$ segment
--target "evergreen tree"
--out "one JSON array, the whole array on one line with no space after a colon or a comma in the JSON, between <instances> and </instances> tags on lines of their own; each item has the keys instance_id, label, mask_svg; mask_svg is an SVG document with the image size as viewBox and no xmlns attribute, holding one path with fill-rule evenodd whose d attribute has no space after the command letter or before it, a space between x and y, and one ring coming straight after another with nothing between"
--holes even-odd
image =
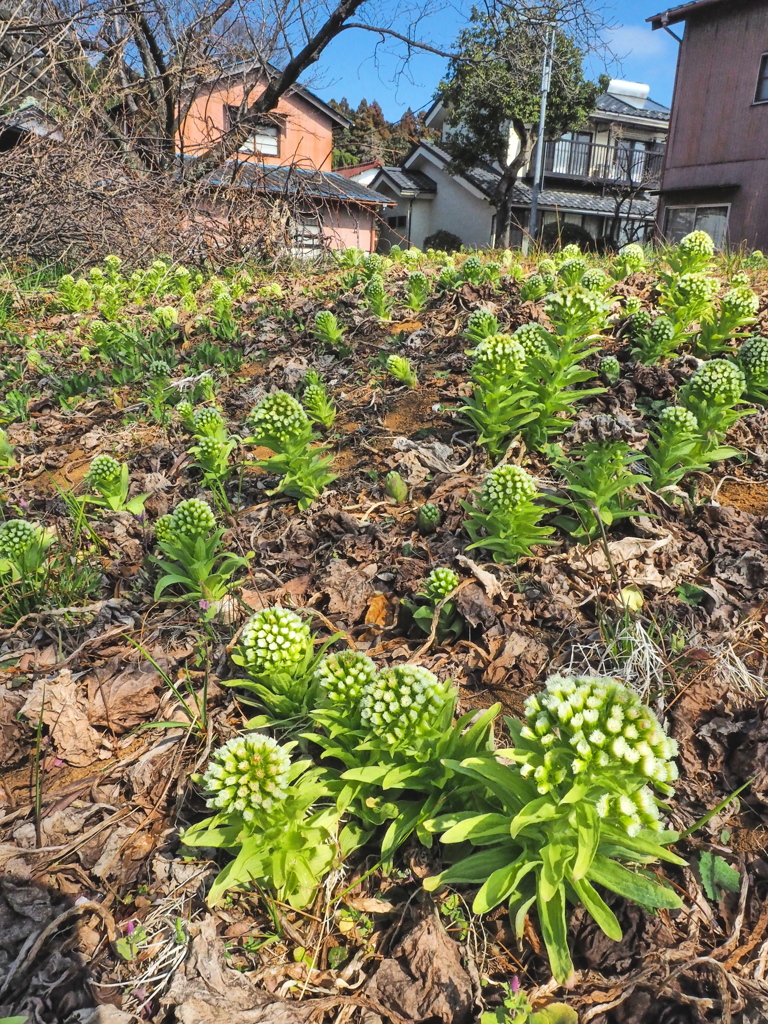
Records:
<instances>
[{"instance_id":1,"label":"evergreen tree","mask_svg":"<svg viewBox=\"0 0 768 1024\"><path fill-rule=\"evenodd\" d=\"M528 164L537 141L540 106L541 77L546 33L546 11L542 9L542 22L534 22L506 7L492 15L473 9L469 27L460 33L455 48L459 56L450 63L447 78L440 84L437 95L450 108L449 125L453 129L443 144L450 153L454 172L465 173L481 158L499 167L502 172L493 199L496 210L496 246L509 245L512 192L520 171ZM605 77L598 84L584 79L583 52L568 34L556 30L552 79L547 108L545 139L555 139L584 123L600 91L608 84Z\"/></svg>"}]
</instances>

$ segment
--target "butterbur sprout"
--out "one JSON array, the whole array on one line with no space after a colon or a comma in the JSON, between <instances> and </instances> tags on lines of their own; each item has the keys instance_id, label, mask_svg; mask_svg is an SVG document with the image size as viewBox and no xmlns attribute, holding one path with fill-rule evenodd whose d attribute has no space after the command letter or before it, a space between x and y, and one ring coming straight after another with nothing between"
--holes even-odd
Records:
<instances>
[{"instance_id":1,"label":"butterbur sprout","mask_svg":"<svg viewBox=\"0 0 768 1024\"><path fill-rule=\"evenodd\" d=\"M513 379L520 376L524 368L526 360L526 354L520 342L508 334L496 334L483 339L473 351L472 375L476 377L483 377L491 379L504 378Z\"/></svg>"},{"instance_id":2,"label":"butterbur sprout","mask_svg":"<svg viewBox=\"0 0 768 1024\"><path fill-rule=\"evenodd\" d=\"M188 499L180 503L171 515L170 528L175 536L190 539L204 536L216 528L215 516L209 505L204 501L197 499Z\"/></svg>"},{"instance_id":3,"label":"butterbur sprout","mask_svg":"<svg viewBox=\"0 0 768 1024\"><path fill-rule=\"evenodd\" d=\"M713 359L701 365L695 372L688 383L691 392L696 393L706 400L723 405L729 405L738 401L741 397L746 386L744 371L734 363L721 359Z\"/></svg>"},{"instance_id":4,"label":"butterbur sprout","mask_svg":"<svg viewBox=\"0 0 768 1024\"><path fill-rule=\"evenodd\" d=\"M290 671L304 659L312 644L309 625L295 613L287 609L274 607L258 611L246 624L241 634L239 653L245 668L250 672L261 675L274 671Z\"/></svg>"},{"instance_id":5,"label":"butterbur sprout","mask_svg":"<svg viewBox=\"0 0 768 1024\"><path fill-rule=\"evenodd\" d=\"M281 444L288 444L309 427L309 420L305 411L294 397L283 391L276 391L263 399L252 412L250 418L250 425L256 435L275 437Z\"/></svg>"},{"instance_id":6,"label":"butterbur sprout","mask_svg":"<svg viewBox=\"0 0 768 1024\"><path fill-rule=\"evenodd\" d=\"M0 555L18 560L39 538L40 528L25 520L15 519L0 523Z\"/></svg>"},{"instance_id":7,"label":"butterbur sprout","mask_svg":"<svg viewBox=\"0 0 768 1024\"><path fill-rule=\"evenodd\" d=\"M387 669L378 674L364 687L360 703L360 717L381 739L394 746L433 731L438 718L445 709L447 703L453 700L454 692L448 683L444 683L426 669L412 665L402 665Z\"/></svg>"},{"instance_id":8,"label":"butterbur sprout","mask_svg":"<svg viewBox=\"0 0 768 1024\"><path fill-rule=\"evenodd\" d=\"M164 515L156 521L154 528L156 541L160 544L173 543L175 535L174 534L173 515Z\"/></svg>"},{"instance_id":9,"label":"butterbur sprout","mask_svg":"<svg viewBox=\"0 0 768 1024\"><path fill-rule=\"evenodd\" d=\"M512 337L522 348L527 358L545 358L549 353L549 346L547 341L548 333L542 325L535 323L527 323L519 327L514 333Z\"/></svg>"},{"instance_id":10,"label":"butterbur sprout","mask_svg":"<svg viewBox=\"0 0 768 1024\"><path fill-rule=\"evenodd\" d=\"M111 456L104 454L95 457L91 463L86 479L90 485L99 491L108 491L120 485L122 472L121 464Z\"/></svg>"},{"instance_id":11,"label":"butterbur sprout","mask_svg":"<svg viewBox=\"0 0 768 1024\"><path fill-rule=\"evenodd\" d=\"M598 268L590 268L581 276L581 284L588 290L598 292L603 292L608 288L610 281L606 274Z\"/></svg>"},{"instance_id":12,"label":"butterbur sprout","mask_svg":"<svg viewBox=\"0 0 768 1024\"><path fill-rule=\"evenodd\" d=\"M287 797L291 764L289 753L271 737L256 733L252 733L232 738L212 754L208 769L201 779L209 808L230 814L237 813L249 824L273 813Z\"/></svg>"},{"instance_id":13,"label":"butterbur sprout","mask_svg":"<svg viewBox=\"0 0 768 1024\"><path fill-rule=\"evenodd\" d=\"M366 655L361 652L349 650L330 655L321 661L314 675L314 680L319 686L325 699L331 704L342 707L350 711L356 710L365 687L372 682L377 672L374 662Z\"/></svg>"},{"instance_id":14,"label":"butterbur sprout","mask_svg":"<svg viewBox=\"0 0 768 1024\"><path fill-rule=\"evenodd\" d=\"M181 400L176 406L176 411L184 426L191 430L194 430L194 409L191 403L186 400Z\"/></svg>"},{"instance_id":15,"label":"butterbur sprout","mask_svg":"<svg viewBox=\"0 0 768 1024\"><path fill-rule=\"evenodd\" d=\"M215 438L219 436L222 431L225 427L225 423L221 414L215 407L204 407L197 410L193 416L193 422L194 432L203 437Z\"/></svg>"},{"instance_id":16,"label":"butterbur sprout","mask_svg":"<svg viewBox=\"0 0 768 1024\"><path fill-rule=\"evenodd\" d=\"M739 361L748 379L755 384L762 385L768 384L768 338L759 335L755 335L744 342L739 351Z\"/></svg>"},{"instance_id":17,"label":"butterbur sprout","mask_svg":"<svg viewBox=\"0 0 768 1024\"><path fill-rule=\"evenodd\" d=\"M746 319L754 317L758 310L759 304L759 298L749 287L737 287L728 291L721 300L721 310L726 315L741 319Z\"/></svg>"},{"instance_id":18,"label":"butterbur sprout","mask_svg":"<svg viewBox=\"0 0 768 1024\"><path fill-rule=\"evenodd\" d=\"M533 478L521 467L514 465L506 465L495 468L488 473L483 484L480 496L481 503L487 510L500 512L513 510L534 497L537 489Z\"/></svg>"},{"instance_id":19,"label":"butterbur sprout","mask_svg":"<svg viewBox=\"0 0 768 1024\"><path fill-rule=\"evenodd\" d=\"M435 505L431 503L425 503L419 510L417 516L417 527L422 534L429 534L434 533L439 526L441 521L441 514L439 508Z\"/></svg>"},{"instance_id":20,"label":"butterbur sprout","mask_svg":"<svg viewBox=\"0 0 768 1024\"><path fill-rule=\"evenodd\" d=\"M652 710L642 703L639 697L618 680L604 677L573 677L553 676L547 681L545 690L525 701L526 726L521 733L523 740L538 742L544 754L531 756L522 766L522 775L533 778L539 792L544 795L573 776L585 785L598 787L609 782L612 792L607 792L598 799L598 814L606 818L611 810L629 834L635 835L643 828L660 829L655 799L649 789L643 797L636 794L651 785L667 796L678 774L674 760L678 745L665 732Z\"/></svg>"},{"instance_id":21,"label":"butterbur sprout","mask_svg":"<svg viewBox=\"0 0 768 1024\"><path fill-rule=\"evenodd\" d=\"M454 590L459 584L460 578L455 571L445 567L438 567L431 572L425 583L424 590L427 595L436 602L440 601Z\"/></svg>"},{"instance_id":22,"label":"butterbur sprout","mask_svg":"<svg viewBox=\"0 0 768 1024\"><path fill-rule=\"evenodd\" d=\"M669 433L687 437L696 434L699 428L698 420L693 412L681 406L666 406L659 415L659 423L661 428Z\"/></svg>"},{"instance_id":23,"label":"butterbur sprout","mask_svg":"<svg viewBox=\"0 0 768 1024\"><path fill-rule=\"evenodd\" d=\"M703 257L710 257L714 255L714 243L711 237L706 232L698 230L690 233L683 238L679 245L680 250L685 253L689 253Z\"/></svg>"},{"instance_id":24,"label":"butterbur sprout","mask_svg":"<svg viewBox=\"0 0 768 1024\"><path fill-rule=\"evenodd\" d=\"M605 356L600 363L600 375L605 382L610 385L617 383L621 375L621 364L617 358L613 356Z\"/></svg>"},{"instance_id":25,"label":"butterbur sprout","mask_svg":"<svg viewBox=\"0 0 768 1024\"><path fill-rule=\"evenodd\" d=\"M388 473L385 479L385 494L394 501L398 503L405 501L408 495L408 488L402 477L398 472L393 470Z\"/></svg>"},{"instance_id":26,"label":"butterbur sprout","mask_svg":"<svg viewBox=\"0 0 768 1024\"><path fill-rule=\"evenodd\" d=\"M469 316L466 327L466 333L474 337L483 338L498 333L498 321L495 315L485 310L478 309L473 311Z\"/></svg>"}]
</instances>

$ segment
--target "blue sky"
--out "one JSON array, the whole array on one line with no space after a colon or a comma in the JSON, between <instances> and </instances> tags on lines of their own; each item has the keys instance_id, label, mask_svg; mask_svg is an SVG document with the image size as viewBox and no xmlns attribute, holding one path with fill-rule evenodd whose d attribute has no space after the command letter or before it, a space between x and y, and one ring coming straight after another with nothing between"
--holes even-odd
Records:
<instances>
[{"instance_id":1,"label":"blue sky","mask_svg":"<svg viewBox=\"0 0 768 1024\"><path fill-rule=\"evenodd\" d=\"M363 99L379 101L387 118L395 119L410 106L415 110L429 106L433 92L445 70L447 61L439 57L423 53L413 58L406 68L394 53L395 46L391 43L379 44L379 38L361 30L350 30L343 33L329 46L308 85L324 99L339 99L344 95L354 107ZM678 1L664 4L664 0L610 0L614 7L610 20L617 24L611 33L611 47L619 61L605 68L601 61L592 60L589 66L594 77L606 70L612 77L647 83L651 86L651 97L669 106L672 94L678 45L664 30L653 31L644 20ZM471 3L454 0L423 21L421 37L446 50L463 23ZM675 26L678 35L682 26Z\"/></svg>"}]
</instances>

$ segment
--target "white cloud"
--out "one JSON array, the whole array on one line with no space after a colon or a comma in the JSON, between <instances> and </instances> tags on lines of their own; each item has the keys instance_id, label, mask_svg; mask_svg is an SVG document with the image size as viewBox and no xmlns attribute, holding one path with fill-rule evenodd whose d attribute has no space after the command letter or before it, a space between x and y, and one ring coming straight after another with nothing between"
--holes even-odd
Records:
<instances>
[{"instance_id":1,"label":"white cloud","mask_svg":"<svg viewBox=\"0 0 768 1024\"><path fill-rule=\"evenodd\" d=\"M621 25L611 30L608 35L610 47L618 60L629 58L659 59L669 55L676 60L677 44L665 33L661 31L652 31L650 25L645 23L640 25Z\"/></svg>"}]
</instances>

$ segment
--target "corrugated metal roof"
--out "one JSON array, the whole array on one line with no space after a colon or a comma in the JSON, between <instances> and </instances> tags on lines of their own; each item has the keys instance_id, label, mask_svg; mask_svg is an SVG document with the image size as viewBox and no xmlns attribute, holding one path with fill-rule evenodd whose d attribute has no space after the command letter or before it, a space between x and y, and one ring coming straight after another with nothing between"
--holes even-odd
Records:
<instances>
[{"instance_id":1,"label":"corrugated metal roof","mask_svg":"<svg viewBox=\"0 0 768 1024\"><path fill-rule=\"evenodd\" d=\"M603 112L615 114L641 120L648 120L668 122L670 115L670 109L651 99L647 99L642 107L636 107L609 93L599 96L596 102L596 109Z\"/></svg>"},{"instance_id":2,"label":"corrugated metal roof","mask_svg":"<svg viewBox=\"0 0 768 1024\"><path fill-rule=\"evenodd\" d=\"M246 161L227 161L220 167L208 173L203 180L213 185L245 187L272 194L303 195L309 198L354 202L369 205L396 205L392 200L353 180L332 172L324 172L292 166L272 166Z\"/></svg>"},{"instance_id":3,"label":"corrugated metal roof","mask_svg":"<svg viewBox=\"0 0 768 1024\"><path fill-rule=\"evenodd\" d=\"M685 20L689 14L697 12L701 9L725 2L725 0L689 0L689 2L670 8L646 19L646 21L651 23L654 30L665 27L666 25L675 24ZM739 0L728 0L729 5L736 4Z\"/></svg>"}]
</instances>

